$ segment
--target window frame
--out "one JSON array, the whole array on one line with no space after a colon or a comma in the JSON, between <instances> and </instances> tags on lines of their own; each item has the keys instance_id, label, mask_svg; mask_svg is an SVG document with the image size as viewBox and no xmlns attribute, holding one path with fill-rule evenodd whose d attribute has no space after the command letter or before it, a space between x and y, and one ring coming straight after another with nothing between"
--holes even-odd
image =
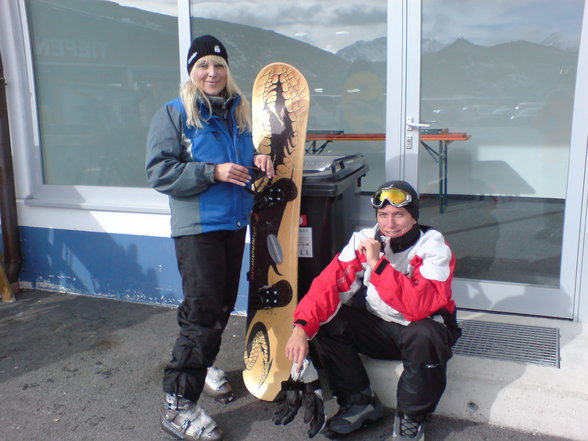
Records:
<instances>
[{"instance_id":1,"label":"window frame","mask_svg":"<svg viewBox=\"0 0 588 441\"><path fill-rule=\"evenodd\" d=\"M43 171L39 116L32 43L27 11L28 6L26 0L18 0L18 5L24 52L24 69L26 73L30 100L29 104L30 116L30 133L32 145L28 143L27 161L29 165L27 173L29 193L24 199L24 204L33 207L63 208L89 210L159 214L169 214L168 197L149 188L105 186L71 185L60 185L44 184L43 179ZM187 75L183 66L184 55L187 51L190 43L190 9L189 0L177 0L177 6L178 44L181 81L187 80Z\"/></svg>"}]
</instances>

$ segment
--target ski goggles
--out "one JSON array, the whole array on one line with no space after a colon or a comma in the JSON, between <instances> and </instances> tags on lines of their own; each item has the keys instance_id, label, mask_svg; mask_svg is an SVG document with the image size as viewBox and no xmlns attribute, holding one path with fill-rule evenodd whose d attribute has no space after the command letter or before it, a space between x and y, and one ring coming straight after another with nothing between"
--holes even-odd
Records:
<instances>
[{"instance_id":1,"label":"ski goggles","mask_svg":"<svg viewBox=\"0 0 588 441\"><path fill-rule=\"evenodd\" d=\"M398 208L406 206L412 202L412 196L408 193L398 188L392 187L384 188L377 191L374 194L371 198L371 203L374 208L381 208L386 201L393 206Z\"/></svg>"}]
</instances>

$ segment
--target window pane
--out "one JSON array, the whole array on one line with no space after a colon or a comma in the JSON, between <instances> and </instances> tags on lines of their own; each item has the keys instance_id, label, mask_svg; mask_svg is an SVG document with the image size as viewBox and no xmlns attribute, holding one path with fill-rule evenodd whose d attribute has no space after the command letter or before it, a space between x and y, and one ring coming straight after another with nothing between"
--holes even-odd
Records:
<instances>
[{"instance_id":1,"label":"window pane","mask_svg":"<svg viewBox=\"0 0 588 441\"><path fill-rule=\"evenodd\" d=\"M508 2L427 0L422 2L421 121L431 121L431 131L467 132L472 138L446 145L446 182L439 182L443 173L439 165L439 157L430 150L420 149L419 190L423 196L423 219L442 229L457 257L456 276L464 278L559 286L573 104L584 1L570 0L559 2L515 0ZM428 144L434 151L442 148L440 142L434 141ZM442 185L448 194L447 198L440 198Z\"/></svg>"},{"instance_id":2,"label":"window pane","mask_svg":"<svg viewBox=\"0 0 588 441\"><path fill-rule=\"evenodd\" d=\"M260 69L271 62L281 61L293 65L305 75L311 90L311 103L308 131L342 131L346 134L385 133L386 37L387 3L381 0L307 0L292 2L269 0L213 2L193 0L191 6L193 36L212 34L221 40L227 48L231 70L241 90L250 98L253 82ZM325 146L322 154L364 153L371 170L362 184L362 190L374 189L384 177L384 141L335 141ZM316 147L320 148L323 142L317 141Z\"/></svg>"},{"instance_id":3,"label":"window pane","mask_svg":"<svg viewBox=\"0 0 588 441\"><path fill-rule=\"evenodd\" d=\"M147 187L144 170L145 142L150 119L159 106L176 95L179 83L178 56L177 15L175 1L167 11L141 11L141 1L133 2L134 7L126 7L110 1L84 0L29 0L27 4L35 75L44 179L44 184Z\"/></svg>"}]
</instances>

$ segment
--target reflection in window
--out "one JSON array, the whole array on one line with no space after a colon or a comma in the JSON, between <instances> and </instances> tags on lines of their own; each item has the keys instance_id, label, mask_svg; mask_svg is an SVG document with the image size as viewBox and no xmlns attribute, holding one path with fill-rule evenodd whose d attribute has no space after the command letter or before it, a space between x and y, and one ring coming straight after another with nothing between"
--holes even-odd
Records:
<instances>
[{"instance_id":1,"label":"reflection in window","mask_svg":"<svg viewBox=\"0 0 588 441\"><path fill-rule=\"evenodd\" d=\"M192 35L213 34L227 46L232 71L242 91L249 96L254 79L261 68L271 62L282 61L297 67L305 76L311 89L311 104L308 129L314 131L320 130L341 131L347 134L385 132L386 38L387 2L377 1L341 0L337 1L311 0L292 2L269 0L258 0L253 2L237 1L222 3L193 0L191 4L192 22ZM351 142L338 141L328 144L322 154L363 153L371 169L362 185L362 190L376 189L384 175L384 141Z\"/></svg>"},{"instance_id":2,"label":"reflection in window","mask_svg":"<svg viewBox=\"0 0 588 441\"><path fill-rule=\"evenodd\" d=\"M463 2L439 0L423 0L421 100L421 121L431 121L432 130L447 129L452 132L468 132L470 141L451 144L448 148L448 209L443 213L437 208L438 166L430 156L421 153L419 160L419 190L423 196L423 220L442 229L457 258L456 277L555 286L559 285L574 93L584 1L580 0L561 2L524 1L498 2Z\"/></svg>"},{"instance_id":3,"label":"reflection in window","mask_svg":"<svg viewBox=\"0 0 588 441\"><path fill-rule=\"evenodd\" d=\"M93 0L28 0L27 6L35 75L44 179L44 184L142 187L147 185L144 171L145 143L149 122L156 109L177 94L179 80L178 57L177 10L174 2L171 10L156 12L121 6L114 2Z\"/></svg>"}]
</instances>

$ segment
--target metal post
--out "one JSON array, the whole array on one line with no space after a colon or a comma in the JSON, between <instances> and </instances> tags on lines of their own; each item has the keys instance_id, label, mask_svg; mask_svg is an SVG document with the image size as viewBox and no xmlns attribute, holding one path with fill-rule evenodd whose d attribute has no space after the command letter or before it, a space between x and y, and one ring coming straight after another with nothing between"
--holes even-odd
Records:
<instances>
[{"instance_id":1,"label":"metal post","mask_svg":"<svg viewBox=\"0 0 588 441\"><path fill-rule=\"evenodd\" d=\"M6 91L6 81L4 77L1 53L0 56L0 215L1 227L4 249L6 276L9 283L17 283L22 262L16 204L16 197L10 137Z\"/></svg>"}]
</instances>

